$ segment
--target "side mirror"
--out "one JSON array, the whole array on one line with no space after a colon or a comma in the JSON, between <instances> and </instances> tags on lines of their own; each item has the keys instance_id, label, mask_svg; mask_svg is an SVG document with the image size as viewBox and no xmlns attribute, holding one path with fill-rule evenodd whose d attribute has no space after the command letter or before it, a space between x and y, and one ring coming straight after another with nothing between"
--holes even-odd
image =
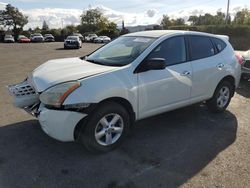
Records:
<instances>
[{"instance_id":1,"label":"side mirror","mask_svg":"<svg viewBox=\"0 0 250 188\"><path fill-rule=\"evenodd\" d=\"M166 68L167 64L166 65L166 60L163 58L150 58L152 59L145 60L142 65L137 72L143 72L151 70L162 70Z\"/></svg>"}]
</instances>

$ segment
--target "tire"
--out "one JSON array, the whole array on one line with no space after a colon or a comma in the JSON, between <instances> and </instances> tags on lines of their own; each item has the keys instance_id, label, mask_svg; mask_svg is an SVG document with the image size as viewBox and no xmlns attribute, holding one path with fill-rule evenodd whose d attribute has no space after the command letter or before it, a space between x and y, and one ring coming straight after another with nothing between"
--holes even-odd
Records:
<instances>
[{"instance_id":1,"label":"tire","mask_svg":"<svg viewBox=\"0 0 250 188\"><path fill-rule=\"evenodd\" d=\"M100 105L89 118L85 126L83 124L82 126L79 138L79 140L88 150L92 152L97 153L107 152L115 148L120 145L123 139L128 135L130 126L130 118L128 113L125 108L121 105L117 103L113 102L107 102ZM111 124L113 119L115 123Z\"/></svg>"},{"instance_id":2,"label":"tire","mask_svg":"<svg viewBox=\"0 0 250 188\"><path fill-rule=\"evenodd\" d=\"M229 82L225 80L221 82L217 87L212 98L210 100L206 101L207 106L210 111L215 113L224 112L228 106L234 93L233 85Z\"/></svg>"}]
</instances>

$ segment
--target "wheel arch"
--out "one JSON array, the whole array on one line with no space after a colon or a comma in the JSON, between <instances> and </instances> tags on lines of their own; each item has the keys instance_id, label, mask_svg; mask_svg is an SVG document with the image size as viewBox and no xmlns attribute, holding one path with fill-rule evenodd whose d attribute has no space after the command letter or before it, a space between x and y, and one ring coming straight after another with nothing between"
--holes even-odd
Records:
<instances>
[{"instance_id":1,"label":"wheel arch","mask_svg":"<svg viewBox=\"0 0 250 188\"><path fill-rule=\"evenodd\" d=\"M129 115L130 119L130 126L132 127L134 123L136 118L136 114L134 110L132 105L131 104L128 100L121 97L110 97L112 98L108 98L101 101L97 104L94 105L94 106L89 113L90 114L99 106L107 102L115 102L121 105L125 108ZM79 135L79 133L82 128L84 129L85 125L84 127L81 126L84 125L88 122L88 119L89 115L78 122L74 130L74 139L77 140Z\"/></svg>"},{"instance_id":2,"label":"wheel arch","mask_svg":"<svg viewBox=\"0 0 250 188\"><path fill-rule=\"evenodd\" d=\"M233 85L233 93L232 97L233 97L235 92L236 86L236 80L232 75L228 75L226 76L220 80L220 81L217 85L214 91L215 92L217 87L219 86L219 83L220 85L223 81L227 81Z\"/></svg>"}]
</instances>

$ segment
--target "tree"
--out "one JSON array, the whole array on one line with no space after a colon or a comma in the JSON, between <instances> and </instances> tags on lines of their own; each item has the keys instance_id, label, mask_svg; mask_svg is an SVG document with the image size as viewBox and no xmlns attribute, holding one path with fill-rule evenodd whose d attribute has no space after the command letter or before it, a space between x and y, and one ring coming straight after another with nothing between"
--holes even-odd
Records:
<instances>
[{"instance_id":1,"label":"tree","mask_svg":"<svg viewBox=\"0 0 250 188\"><path fill-rule=\"evenodd\" d=\"M168 29L168 27L172 25L170 18L166 15L163 15L163 20L162 18L161 24L163 28L164 29Z\"/></svg>"},{"instance_id":2,"label":"tree","mask_svg":"<svg viewBox=\"0 0 250 188\"><path fill-rule=\"evenodd\" d=\"M45 20L43 21L42 30L45 31L49 30L49 27Z\"/></svg>"},{"instance_id":3,"label":"tree","mask_svg":"<svg viewBox=\"0 0 250 188\"><path fill-rule=\"evenodd\" d=\"M102 16L102 14L99 10L95 9L91 9L89 10L88 10L81 15L81 20L82 24L97 25L100 20Z\"/></svg>"},{"instance_id":4,"label":"tree","mask_svg":"<svg viewBox=\"0 0 250 188\"><path fill-rule=\"evenodd\" d=\"M115 34L117 32L117 26L114 22L110 22L98 9L92 9L85 11L81 16L81 25L77 27L81 33L95 32L104 33L104 31L106 32Z\"/></svg>"},{"instance_id":5,"label":"tree","mask_svg":"<svg viewBox=\"0 0 250 188\"><path fill-rule=\"evenodd\" d=\"M193 15L189 17L188 21L191 22L191 25L198 25L199 21L199 17L197 16L193 16Z\"/></svg>"},{"instance_id":6,"label":"tree","mask_svg":"<svg viewBox=\"0 0 250 188\"><path fill-rule=\"evenodd\" d=\"M185 25L185 20L182 18L177 18L176 20L172 19L171 21L172 23L171 24L175 26L184 25Z\"/></svg>"},{"instance_id":7,"label":"tree","mask_svg":"<svg viewBox=\"0 0 250 188\"><path fill-rule=\"evenodd\" d=\"M190 16L188 20L190 23L191 21L191 25L218 25L225 24L225 16L226 18L225 14L219 11L218 11L216 15L212 15L208 13L207 13L204 15L194 16Z\"/></svg>"},{"instance_id":8,"label":"tree","mask_svg":"<svg viewBox=\"0 0 250 188\"><path fill-rule=\"evenodd\" d=\"M11 6L13 5L8 4L5 9L0 12L0 24L4 26L4 27L8 27L8 29L12 29L13 33L14 33L15 37L17 37L19 33L23 30L24 24L25 26L28 22L28 17L23 15L18 9L18 8Z\"/></svg>"},{"instance_id":9,"label":"tree","mask_svg":"<svg viewBox=\"0 0 250 188\"><path fill-rule=\"evenodd\" d=\"M244 25L250 25L250 11L247 9L242 9L242 10L237 12L234 19L233 24Z\"/></svg>"}]
</instances>

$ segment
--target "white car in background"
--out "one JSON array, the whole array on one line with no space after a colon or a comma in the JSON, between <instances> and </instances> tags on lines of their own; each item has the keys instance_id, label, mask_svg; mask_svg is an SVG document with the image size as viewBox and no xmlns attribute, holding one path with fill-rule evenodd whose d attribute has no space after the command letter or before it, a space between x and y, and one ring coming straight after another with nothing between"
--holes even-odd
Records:
<instances>
[{"instance_id":1,"label":"white car in background","mask_svg":"<svg viewBox=\"0 0 250 188\"><path fill-rule=\"evenodd\" d=\"M129 132L135 121L196 103L205 101L209 109L214 112L223 112L229 104L239 83L241 74L241 66L235 56L234 51L229 41L224 38L210 34L188 31L161 31L148 31L128 34L120 37L95 51L91 54L80 58L71 58L51 60L35 69L25 80L19 84L9 86L9 91L13 96L15 105L26 110L37 117L45 133L60 141L78 141L91 151L100 152L108 151L119 145Z\"/></svg>"},{"instance_id":2,"label":"white car in background","mask_svg":"<svg viewBox=\"0 0 250 188\"><path fill-rule=\"evenodd\" d=\"M14 37L11 35L5 35L4 40L5 43L14 43L15 41Z\"/></svg>"},{"instance_id":3,"label":"white car in background","mask_svg":"<svg viewBox=\"0 0 250 188\"><path fill-rule=\"evenodd\" d=\"M82 47L82 42L79 36L68 36L64 42L64 49L72 48L76 48L78 49Z\"/></svg>"},{"instance_id":4,"label":"white car in background","mask_svg":"<svg viewBox=\"0 0 250 188\"><path fill-rule=\"evenodd\" d=\"M30 38L31 42L44 42L44 36L43 38L42 34L38 33L34 33L36 34L31 34Z\"/></svg>"},{"instance_id":5,"label":"white car in background","mask_svg":"<svg viewBox=\"0 0 250 188\"><path fill-rule=\"evenodd\" d=\"M111 41L111 38L106 36L100 36L94 39L94 43L107 43Z\"/></svg>"},{"instance_id":6,"label":"white car in background","mask_svg":"<svg viewBox=\"0 0 250 188\"><path fill-rule=\"evenodd\" d=\"M95 34L89 34L89 35L85 37L85 41L88 42L93 42L95 38L99 37Z\"/></svg>"},{"instance_id":7,"label":"white car in background","mask_svg":"<svg viewBox=\"0 0 250 188\"><path fill-rule=\"evenodd\" d=\"M242 58L242 77L248 79L250 79L250 50L246 51L236 51L236 54L238 54L242 56L237 58Z\"/></svg>"},{"instance_id":8,"label":"white car in background","mask_svg":"<svg viewBox=\"0 0 250 188\"><path fill-rule=\"evenodd\" d=\"M55 42L55 39L53 35L51 34L45 34L44 37L44 41L47 42Z\"/></svg>"}]
</instances>

